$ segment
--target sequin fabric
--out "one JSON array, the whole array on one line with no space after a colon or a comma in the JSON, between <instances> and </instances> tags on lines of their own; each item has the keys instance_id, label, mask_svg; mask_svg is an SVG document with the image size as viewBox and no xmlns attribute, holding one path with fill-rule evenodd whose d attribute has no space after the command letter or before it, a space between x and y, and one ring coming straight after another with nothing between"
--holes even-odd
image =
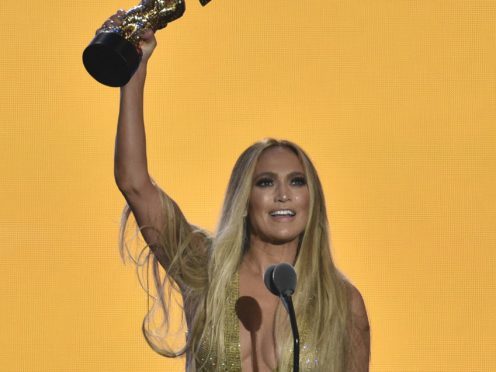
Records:
<instances>
[{"instance_id":1,"label":"sequin fabric","mask_svg":"<svg viewBox=\"0 0 496 372\"><path fill-rule=\"evenodd\" d=\"M228 288L226 315L224 326L225 331L224 338L226 347L224 360L220 361L217 360L217 355L208 354L208 345L202 343L199 349L196 362L199 371L215 371L219 362L219 370L223 372L242 372L241 363L239 333L239 320L237 316L235 308L239 295L239 276L237 272ZM307 337L310 329L302 323L300 327L300 371L318 371L319 367L317 354L317 350L308 346L304 341Z\"/></svg>"},{"instance_id":2,"label":"sequin fabric","mask_svg":"<svg viewBox=\"0 0 496 372\"><path fill-rule=\"evenodd\" d=\"M200 346L196 363L199 371L215 371L219 362L219 371L241 372L240 342L239 341L239 321L236 314L235 308L236 302L239 297L239 275L236 273L227 290L226 316L224 326L225 331L224 336L224 341L226 348L223 361L218 361L217 355L209 354L209 347L204 342Z\"/></svg>"}]
</instances>

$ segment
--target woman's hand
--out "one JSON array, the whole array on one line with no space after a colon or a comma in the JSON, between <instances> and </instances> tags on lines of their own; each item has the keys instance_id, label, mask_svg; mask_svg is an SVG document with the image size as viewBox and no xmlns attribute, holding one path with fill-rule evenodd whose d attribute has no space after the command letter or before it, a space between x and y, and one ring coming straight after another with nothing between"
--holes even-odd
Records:
<instances>
[{"instance_id":1,"label":"woman's hand","mask_svg":"<svg viewBox=\"0 0 496 372\"><path fill-rule=\"evenodd\" d=\"M142 56L141 63L146 64L153 52L157 44L157 42L154 33L151 29L145 29L142 33L140 38L139 47L142 52ZM124 16L126 15L126 11L120 8L116 13L111 16L103 23L102 27L97 30L96 34L104 28L110 28L114 26L117 27L121 25L123 21Z\"/></svg>"},{"instance_id":2,"label":"woman's hand","mask_svg":"<svg viewBox=\"0 0 496 372\"><path fill-rule=\"evenodd\" d=\"M141 36L141 40L140 41L139 46L142 51L142 59L141 63L146 63L151 56L157 44L157 42L154 33L151 29L146 29Z\"/></svg>"}]
</instances>

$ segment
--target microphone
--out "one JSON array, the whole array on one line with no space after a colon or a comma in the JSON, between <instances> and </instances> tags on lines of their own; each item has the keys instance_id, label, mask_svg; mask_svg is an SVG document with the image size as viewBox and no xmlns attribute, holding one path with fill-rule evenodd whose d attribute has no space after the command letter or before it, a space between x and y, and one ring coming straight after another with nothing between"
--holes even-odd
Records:
<instances>
[{"instance_id":1,"label":"microphone","mask_svg":"<svg viewBox=\"0 0 496 372\"><path fill-rule=\"evenodd\" d=\"M297 282L297 276L293 267L290 264L284 263L276 265L272 265L265 271L264 278L264 283L269 291L280 298L289 315L294 342L293 355L293 371L298 372L299 370L299 335L296 318L291 296L295 290Z\"/></svg>"},{"instance_id":2,"label":"microphone","mask_svg":"<svg viewBox=\"0 0 496 372\"><path fill-rule=\"evenodd\" d=\"M292 266L286 263L282 263L277 265L271 265L266 271L264 275L264 281L266 286L270 292L277 296L291 296L294 292L296 286L297 280L296 272Z\"/></svg>"}]
</instances>

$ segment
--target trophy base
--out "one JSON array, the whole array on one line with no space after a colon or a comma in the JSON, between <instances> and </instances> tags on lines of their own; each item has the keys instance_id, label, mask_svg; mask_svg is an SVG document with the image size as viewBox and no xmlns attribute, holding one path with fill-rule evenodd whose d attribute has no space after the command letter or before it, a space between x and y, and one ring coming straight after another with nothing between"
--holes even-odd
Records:
<instances>
[{"instance_id":1,"label":"trophy base","mask_svg":"<svg viewBox=\"0 0 496 372\"><path fill-rule=\"evenodd\" d=\"M105 85L113 87L122 87L130 80L138 67L141 60L141 54L133 44L117 33L109 32L103 32L96 35L83 53L83 64L90 75L99 82Z\"/></svg>"}]
</instances>

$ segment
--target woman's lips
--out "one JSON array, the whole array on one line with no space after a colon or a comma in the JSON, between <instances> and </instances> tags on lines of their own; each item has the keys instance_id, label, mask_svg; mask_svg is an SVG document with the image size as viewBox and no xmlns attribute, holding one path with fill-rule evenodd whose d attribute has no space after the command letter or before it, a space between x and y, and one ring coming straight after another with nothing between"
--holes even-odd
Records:
<instances>
[{"instance_id":1,"label":"woman's lips","mask_svg":"<svg viewBox=\"0 0 496 372\"><path fill-rule=\"evenodd\" d=\"M274 217L282 216L285 217L293 217L297 214L296 213L294 210L290 209L278 209L270 212L269 214Z\"/></svg>"},{"instance_id":2,"label":"woman's lips","mask_svg":"<svg viewBox=\"0 0 496 372\"><path fill-rule=\"evenodd\" d=\"M279 222L284 222L293 220L296 215L296 211L289 209L280 209L272 211L269 214L271 218Z\"/></svg>"}]
</instances>

